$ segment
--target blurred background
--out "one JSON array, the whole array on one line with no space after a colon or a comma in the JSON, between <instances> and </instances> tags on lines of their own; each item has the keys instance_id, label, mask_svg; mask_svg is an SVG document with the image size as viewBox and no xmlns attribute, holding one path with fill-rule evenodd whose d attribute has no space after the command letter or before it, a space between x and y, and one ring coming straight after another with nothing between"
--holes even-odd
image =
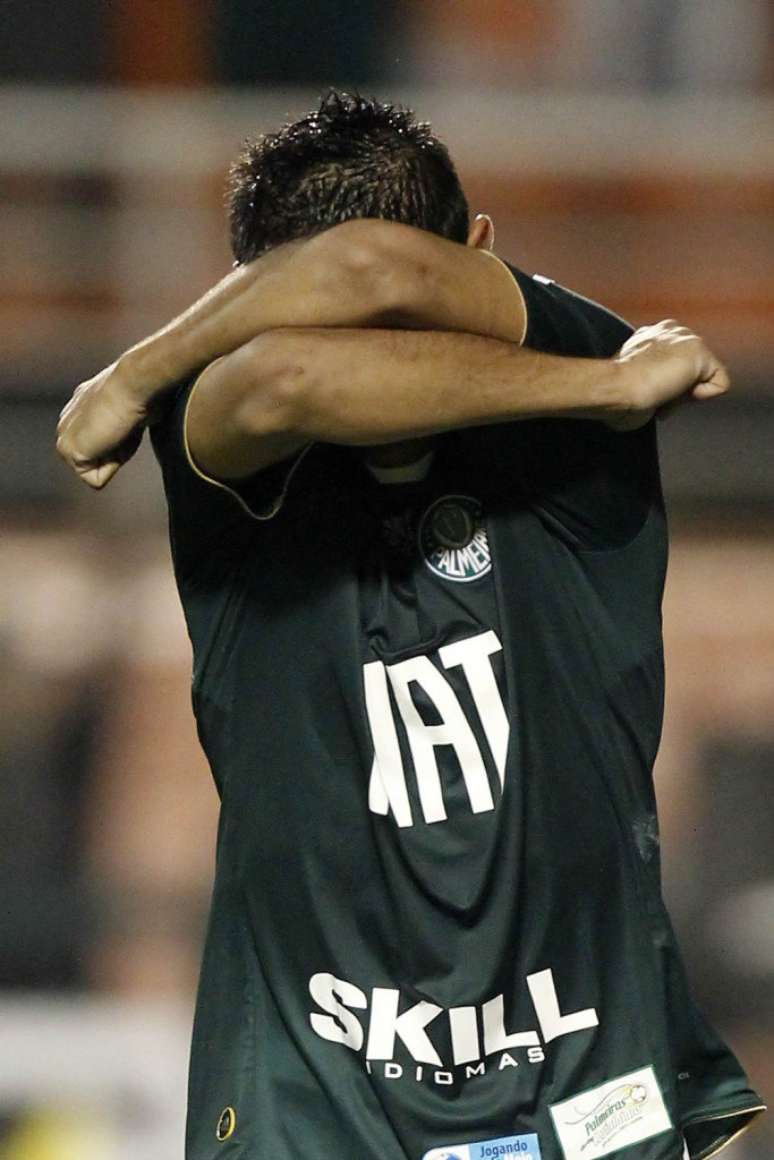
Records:
<instances>
[{"instance_id":1,"label":"blurred background","mask_svg":"<svg viewBox=\"0 0 774 1160\"><path fill-rule=\"evenodd\" d=\"M668 685L665 733L657 768L667 895L699 1001L744 1061L763 1096L774 1091L774 286L774 7L769 0L369 0L59 0L4 0L0 41L0 247L3 275L0 293L0 603L0 645L6 677L0 723L0 1160L171 1160L182 1155L185 1073L193 995L213 864L216 798L196 739L189 698L190 652L171 574L159 473L146 446L103 495L90 493L52 453L56 416L75 385L193 300L229 268L223 208L224 171L243 139L306 112L326 85L350 86L411 105L447 139L473 208L493 215L501 255L601 300L638 325L672 315L701 332L734 370L734 396L708 406L684 409L660 429L673 547L665 609ZM771 1160L772 1116L724 1153L730 1160Z\"/></svg>"}]
</instances>

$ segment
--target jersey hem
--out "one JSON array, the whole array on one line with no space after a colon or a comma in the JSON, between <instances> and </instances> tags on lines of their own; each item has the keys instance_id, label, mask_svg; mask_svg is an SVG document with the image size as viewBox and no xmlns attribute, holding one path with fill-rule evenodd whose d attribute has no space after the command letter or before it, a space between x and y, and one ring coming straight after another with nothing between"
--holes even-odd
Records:
<instances>
[{"instance_id":1,"label":"jersey hem","mask_svg":"<svg viewBox=\"0 0 774 1160\"><path fill-rule=\"evenodd\" d=\"M753 1124L762 1113L768 1110L766 1104L761 1104L748 1107L742 1107L720 1113L698 1114L681 1122L680 1127L683 1132L689 1127L732 1118L743 1115L749 1115L749 1119L739 1128L728 1136L714 1141L698 1152L691 1152L686 1141L686 1146L689 1152L689 1160L712 1160L734 1141L750 1129Z\"/></svg>"}]
</instances>

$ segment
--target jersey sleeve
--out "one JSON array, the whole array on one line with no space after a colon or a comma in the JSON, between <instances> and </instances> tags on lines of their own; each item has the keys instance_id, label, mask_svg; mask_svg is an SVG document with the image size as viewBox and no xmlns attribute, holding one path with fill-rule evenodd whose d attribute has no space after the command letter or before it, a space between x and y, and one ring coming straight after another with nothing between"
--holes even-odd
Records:
<instances>
[{"instance_id":1,"label":"jersey sleeve","mask_svg":"<svg viewBox=\"0 0 774 1160\"><path fill-rule=\"evenodd\" d=\"M180 579L188 578L201 569L222 569L239 560L241 554L260 532L261 526L276 516L283 504L290 481L307 449L288 459L263 469L244 479L223 482L208 478L195 465L188 450L185 431L185 413L195 380L181 383L165 415L151 427L150 434L153 450L161 468L168 510L171 546L176 571Z\"/></svg>"},{"instance_id":2,"label":"jersey sleeve","mask_svg":"<svg viewBox=\"0 0 774 1160\"><path fill-rule=\"evenodd\" d=\"M513 449L520 485L540 517L579 548L601 549L621 547L638 535L653 508L662 504L655 420L632 432L617 432L600 421L556 418L520 422ZM508 264L524 296L527 313L526 346L545 352L572 357L607 358L615 354L634 331L624 320L597 303L539 275L531 276Z\"/></svg>"}]
</instances>

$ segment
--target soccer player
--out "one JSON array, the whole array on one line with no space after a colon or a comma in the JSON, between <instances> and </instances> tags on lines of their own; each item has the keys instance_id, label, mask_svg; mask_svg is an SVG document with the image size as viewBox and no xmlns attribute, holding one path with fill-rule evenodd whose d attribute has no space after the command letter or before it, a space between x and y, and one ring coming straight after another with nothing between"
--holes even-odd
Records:
<instances>
[{"instance_id":1,"label":"soccer player","mask_svg":"<svg viewBox=\"0 0 774 1160\"><path fill-rule=\"evenodd\" d=\"M693 1006L661 892L652 769L661 727L663 685L660 607L667 549L653 415L684 400L706 400L728 388L727 373L697 336L671 322L636 331L592 301L495 258L491 220L474 220L445 147L406 110L332 92L313 113L247 147L231 172L230 216L236 270L188 311L79 389L59 420L59 451L90 486L102 487L134 450L147 422L164 477L175 573L194 650L193 709L222 802L214 892L195 1019L190 1076L187 1159L315 1160L592 1160L621 1152L633 1160L706 1160L763 1110L737 1061Z\"/></svg>"}]
</instances>

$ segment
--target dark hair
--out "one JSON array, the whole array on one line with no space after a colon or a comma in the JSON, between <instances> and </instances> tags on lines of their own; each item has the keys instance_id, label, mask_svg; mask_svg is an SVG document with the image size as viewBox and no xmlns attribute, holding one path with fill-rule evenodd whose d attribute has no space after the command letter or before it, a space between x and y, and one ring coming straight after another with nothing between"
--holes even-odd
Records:
<instances>
[{"instance_id":1,"label":"dark hair","mask_svg":"<svg viewBox=\"0 0 774 1160\"><path fill-rule=\"evenodd\" d=\"M417 122L411 110L331 89L322 99L318 109L275 132L247 142L229 172L228 199L231 246L237 263L247 263L272 246L313 234L350 219L375 218L403 222L463 243L467 240L469 220L467 201L446 147L433 135L428 122Z\"/></svg>"}]
</instances>

